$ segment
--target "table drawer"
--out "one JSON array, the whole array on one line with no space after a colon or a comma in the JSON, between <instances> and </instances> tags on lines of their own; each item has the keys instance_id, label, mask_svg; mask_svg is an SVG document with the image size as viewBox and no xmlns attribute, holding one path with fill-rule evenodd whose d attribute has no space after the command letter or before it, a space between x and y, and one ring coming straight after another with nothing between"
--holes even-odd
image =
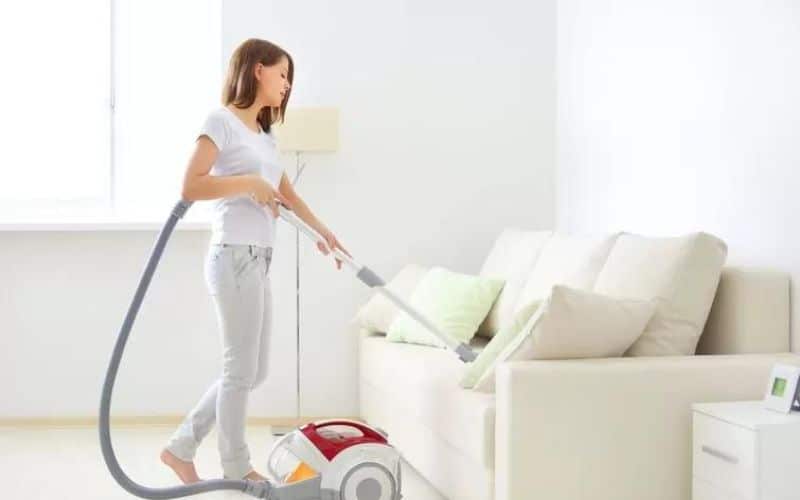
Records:
<instances>
[{"instance_id":1,"label":"table drawer","mask_svg":"<svg viewBox=\"0 0 800 500\"><path fill-rule=\"evenodd\" d=\"M695 476L728 493L748 499L754 497L756 485L756 453L757 439L754 431L699 413L694 413L693 435L693 471Z\"/></svg>"},{"instance_id":2,"label":"table drawer","mask_svg":"<svg viewBox=\"0 0 800 500\"><path fill-rule=\"evenodd\" d=\"M738 495L734 495L728 492L706 480L696 477L693 480L692 500L751 500L752 497L747 497Z\"/></svg>"}]
</instances>

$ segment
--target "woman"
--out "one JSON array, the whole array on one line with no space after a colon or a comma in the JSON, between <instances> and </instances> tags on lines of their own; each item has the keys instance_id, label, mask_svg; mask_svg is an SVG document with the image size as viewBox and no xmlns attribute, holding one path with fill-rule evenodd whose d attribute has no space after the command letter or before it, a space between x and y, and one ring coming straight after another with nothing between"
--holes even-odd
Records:
<instances>
[{"instance_id":1,"label":"woman","mask_svg":"<svg viewBox=\"0 0 800 500\"><path fill-rule=\"evenodd\" d=\"M266 479L253 469L245 436L246 409L249 392L259 386L266 378L272 316L269 271L275 239L275 228L279 202L292 209L295 214L323 236L327 244L317 243L324 255L337 248L348 254L331 231L318 219L295 191L280 164L271 125L284 116L293 80L293 60L285 50L265 40L248 39L238 47L231 58L223 92L223 107L211 112L201 130L184 178L183 200L215 200L211 244L205 264L206 283L214 301L223 343L223 372L173 434L161 455L161 460L172 469L185 484L200 481L193 462L197 446L218 421L218 445L225 479Z\"/></svg>"}]
</instances>

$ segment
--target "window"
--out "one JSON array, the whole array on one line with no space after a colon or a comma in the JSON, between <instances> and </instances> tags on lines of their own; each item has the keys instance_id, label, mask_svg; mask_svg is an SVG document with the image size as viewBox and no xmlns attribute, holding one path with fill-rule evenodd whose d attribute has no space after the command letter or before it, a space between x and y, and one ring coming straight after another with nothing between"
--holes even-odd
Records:
<instances>
[{"instance_id":1,"label":"window","mask_svg":"<svg viewBox=\"0 0 800 500\"><path fill-rule=\"evenodd\" d=\"M115 141L114 196L116 212L123 217L138 220L163 220L179 197L183 174L198 131L209 111L220 104L222 77L221 4L214 0L115 0L115 110L114 129ZM189 210L186 218L194 220L202 211L203 203Z\"/></svg>"},{"instance_id":2,"label":"window","mask_svg":"<svg viewBox=\"0 0 800 500\"><path fill-rule=\"evenodd\" d=\"M4 115L0 123L2 142L2 178L0 182L0 209L3 217L26 218L38 215L53 215L62 210L92 211L106 204L109 185L110 129L109 103L110 91L110 4L103 1L62 2L50 1L4 3L0 10L0 60L5 67L0 82L0 107ZM81 21L64 22L68 19Z\"/></svg>"},{"instance_id":3,"label":"window","mask_svg":"<svg viewBox=\"0 0 800 500\"><path fill-rule=\"evenodd\" d=\"M0 6L0 54L6 67L0 83L0 102L5 115L0 125L3 145L2 174L0 181L0 219L16 221L37 220L55 221L94 218L118 220L163 221L180 195L180 186L197 131L209 110L219 105L222 75L221 44L221 0L83 0L75 1L41 0ZM187 219L200 220L205 216L202 204L187 213Z\"/></svg>"}]
</instances>

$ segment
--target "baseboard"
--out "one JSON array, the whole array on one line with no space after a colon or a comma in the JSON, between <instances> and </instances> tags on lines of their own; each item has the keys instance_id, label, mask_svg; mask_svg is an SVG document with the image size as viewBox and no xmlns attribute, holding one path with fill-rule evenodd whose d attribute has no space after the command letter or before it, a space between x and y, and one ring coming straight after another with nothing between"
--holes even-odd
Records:
<instances>
[{"instance_id":1,"label":"baseboard","mask_svg":"<svg viewBox=\"0 0 800 500\"><path fill-rule=\"evenodd\" d=\"M98 417L22 417L20 418L0 418L0 428L7 427L98 427ZM358 417L302 417L298 418L290 417L248 417L247 426L271 426L284 429L292 429L310 422L325 420L342 419L361 421ZM123 416L111 417L111 425L116 426L177 426L183 420L183 416L166 415L162 416Z\"/></svg>"}]
</instances>

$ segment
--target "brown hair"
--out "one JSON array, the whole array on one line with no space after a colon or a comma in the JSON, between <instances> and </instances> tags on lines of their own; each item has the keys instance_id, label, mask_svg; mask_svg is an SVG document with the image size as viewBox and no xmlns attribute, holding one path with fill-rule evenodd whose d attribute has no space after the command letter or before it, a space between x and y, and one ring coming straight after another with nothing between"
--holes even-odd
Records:
<instances>
[{"instance_id":1,"label":"brown hair","mask_svg":"<svg viewBox=\"0 0 800 500\"><path fill-rule=\"evenodd\" d=\"M257 119L264 132L269 132L271 124L280 119L282 123L286 108L291 92L291 86L293 79L294 67L292 58L283 48L265 40L251 38L241 43L236 49L231 57L223 90L222 101L224 105L232 104L238 108L246 108L252 105L255 101L257 86L257 81L254 74L254 68L258 62L266 66L272 66L278 63L282 57L287 57L289 69L287 77L290 84L290 88L286 92L279 108L264 107L259 111Z\"/></svg>"}]
</instances>

